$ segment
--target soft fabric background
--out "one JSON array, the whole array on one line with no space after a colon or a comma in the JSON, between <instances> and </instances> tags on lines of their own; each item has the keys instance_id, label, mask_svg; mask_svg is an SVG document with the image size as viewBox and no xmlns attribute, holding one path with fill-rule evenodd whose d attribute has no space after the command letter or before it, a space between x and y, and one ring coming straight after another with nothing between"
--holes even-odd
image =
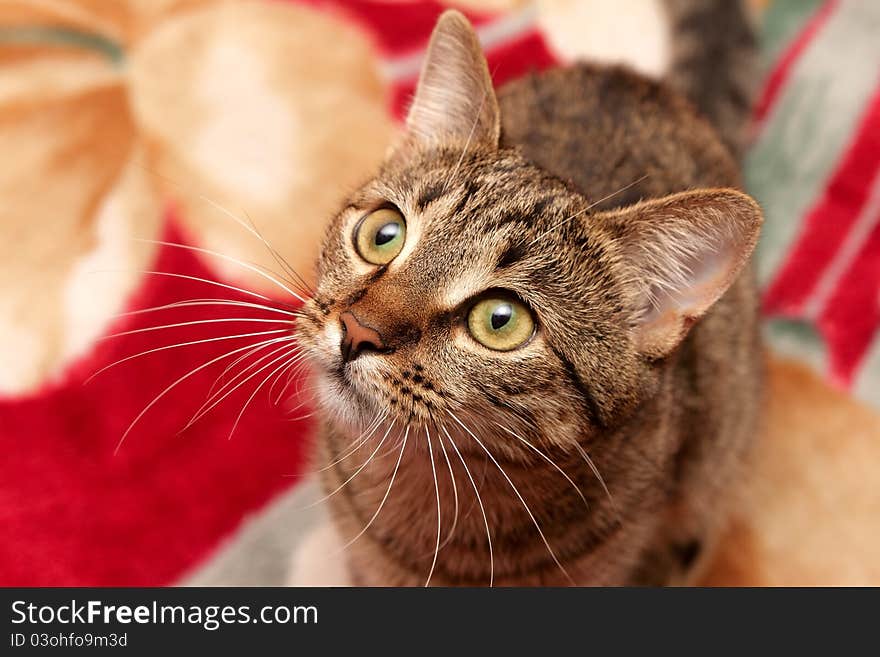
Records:
<instances>
[{"instance_id":1,"label":"soft fabric background","mask_svg":"<svg viewBox=\"0 0 880 657\"><path fill-rule=\"evenodd\" d=\"M202 306L120 315L194 297L256 300L237 286L295 305L292 295L259 273L262 267L284 274L260 240L241 225L250 220L287 261L309 279L323 225L347 191L368 175L393 140L413 87L427 36L445 3L350 0L3 0L0 15L0 303L0 584L75 585L202 583L281 583L293 548L318 512L301 510L310 491L300 484L310 426L307 409L297 408L307 390L275 405L271 382L249 398L274 365L183 432L229 359L197 371L161 399L126 433L145 406L175 380L233 349L243 349L258 337L218 338L285 328L283 323L205 323L107 338L111 333L219 317L266 318L266 313ZM880 583L880 419L880 27L880 5L855 0L753 2L768 73L756 109L745 179L768 215L758 258L771 346L794 361L772 361L768 427L749 495L709 581L713 583ZM642 0L461 1L447 3L463 9L477 26L497 84L527 72L585 56L628 62L650 75L663 75L670 40L659 3ZM219 339L133 358L89 380L91 374L121 358L170 344Z\"/></svg>"}]
</instances>

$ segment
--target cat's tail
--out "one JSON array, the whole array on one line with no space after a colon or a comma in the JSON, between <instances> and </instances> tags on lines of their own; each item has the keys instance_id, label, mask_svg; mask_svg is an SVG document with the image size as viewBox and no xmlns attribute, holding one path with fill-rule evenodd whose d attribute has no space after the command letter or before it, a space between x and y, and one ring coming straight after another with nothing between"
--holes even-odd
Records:
<instances>
[{"instance_id":1,"label":"cat's tail","mask_svg":"<svg viewBox=\"0 0 880 657\"><path fill-rule=\"evenodd\" d=\"M686 95L715 126L724 142L737 158L741 156L746 138L745 134L756 84L760 77L755 35L745 3L740 0L664 0L671 25L672 60L668 80L673 87Z\"/></svg>"}]
</instances>

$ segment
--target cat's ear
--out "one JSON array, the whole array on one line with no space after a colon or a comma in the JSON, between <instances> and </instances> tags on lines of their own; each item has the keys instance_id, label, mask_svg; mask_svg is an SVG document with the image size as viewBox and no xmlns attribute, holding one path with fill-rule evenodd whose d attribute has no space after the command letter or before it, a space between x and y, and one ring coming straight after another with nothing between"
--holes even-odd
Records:
<instances>
[{"instance_id":1,"label":"cat's ear","mask_svg":"<svg viewBox=\"0 0 880 657\"><path fill-rule=\"evenodd\" d=\"M633 296L637 348L644 354L653 357L662 357L670 353L686 335L690 327L722 296L744 267L756 244L763 219L760 206L746 194L729 189L706 189L675 194L601 215L599 219L608 223L620 245L630 279L628 287Z\"/></svg>"},{"instance_id":2,"label":"cat's ear","mask_svg":"<svg viewBox=\"0 0 880 657\"><path fill-rule=\"evenodd\" d=\"M435 143L453 140L497 146L500 133L500 119L498 106L487 64L476 35L468 20L459 11L449 10L441 15L433 32L422 68L414 100L406 120L408 138L424 143Z\"/></svg>"}]
</instances>

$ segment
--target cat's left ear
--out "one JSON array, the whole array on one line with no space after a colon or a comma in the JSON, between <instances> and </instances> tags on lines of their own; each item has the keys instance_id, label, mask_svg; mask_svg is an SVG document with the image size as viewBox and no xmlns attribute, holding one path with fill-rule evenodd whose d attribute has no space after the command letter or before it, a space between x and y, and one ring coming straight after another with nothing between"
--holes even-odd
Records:
<instances>
[{"instance_id":1,"label":"cat's left ear","mask_svg":"<svg viewBox=\"0 0 880 657\"><path fill-rule=\"evenodd\" d=\"M423 65L414 100L408 114L406 122L409 139L428 144L452 141L497 146L500 134L500 114L487 63L474 30L466 18L459 11L449 10L441 15L433 32Z\"/></svg>"},{"instance_id":2,"label":"cat's left ear","mask_svg":"<svg viewBox=\"0 0 880 657\"><path fill-rule=\"evenodd\" d=\"M744 268L757 242L763 217L760 207L749 195L730 189L705 189L680 193L601 214L593 219L609 228L619 246L632 298L636 347L644 354L653 357L665 357L681 342L690 328L727 290Z\"/></svg>"}]
</instances>

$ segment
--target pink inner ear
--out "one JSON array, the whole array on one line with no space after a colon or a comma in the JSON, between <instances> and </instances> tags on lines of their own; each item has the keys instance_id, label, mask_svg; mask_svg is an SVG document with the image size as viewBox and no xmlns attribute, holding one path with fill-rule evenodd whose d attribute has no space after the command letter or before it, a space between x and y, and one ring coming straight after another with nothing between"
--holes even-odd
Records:
<instances>
[{"instance_id":1,"label":"pink inner ear","mask_svg":"<svg viewBox=\"0 0 880 657\"><path fill-rule=\"evenodd\" d=\"M644 353L662 356L674 349L692 323L703 315L725 292L747 261L756 243L762 221L760 207L747 195L732 189L707 189L682 192L660 199L642 202L608 217L621 237L625 257L631 267L632 285L638 297L638 333L636 339Z\"/></svg>"},{"instance_id":2,"label":"pink inner ear","mask_svg":"<svg viewBox=\"0 0 880 657\"><path fill-rule=\"evenodd\" d=\"M734 261L729 253L707 250L700 254L688 257L681 261L680 268L684 276L670 284L657 282L651 285L649 304L643 317L644 323L649 323L668 313L685 318L699 318L723 294L730 282Z\"/></svg>"}]
</instances>

